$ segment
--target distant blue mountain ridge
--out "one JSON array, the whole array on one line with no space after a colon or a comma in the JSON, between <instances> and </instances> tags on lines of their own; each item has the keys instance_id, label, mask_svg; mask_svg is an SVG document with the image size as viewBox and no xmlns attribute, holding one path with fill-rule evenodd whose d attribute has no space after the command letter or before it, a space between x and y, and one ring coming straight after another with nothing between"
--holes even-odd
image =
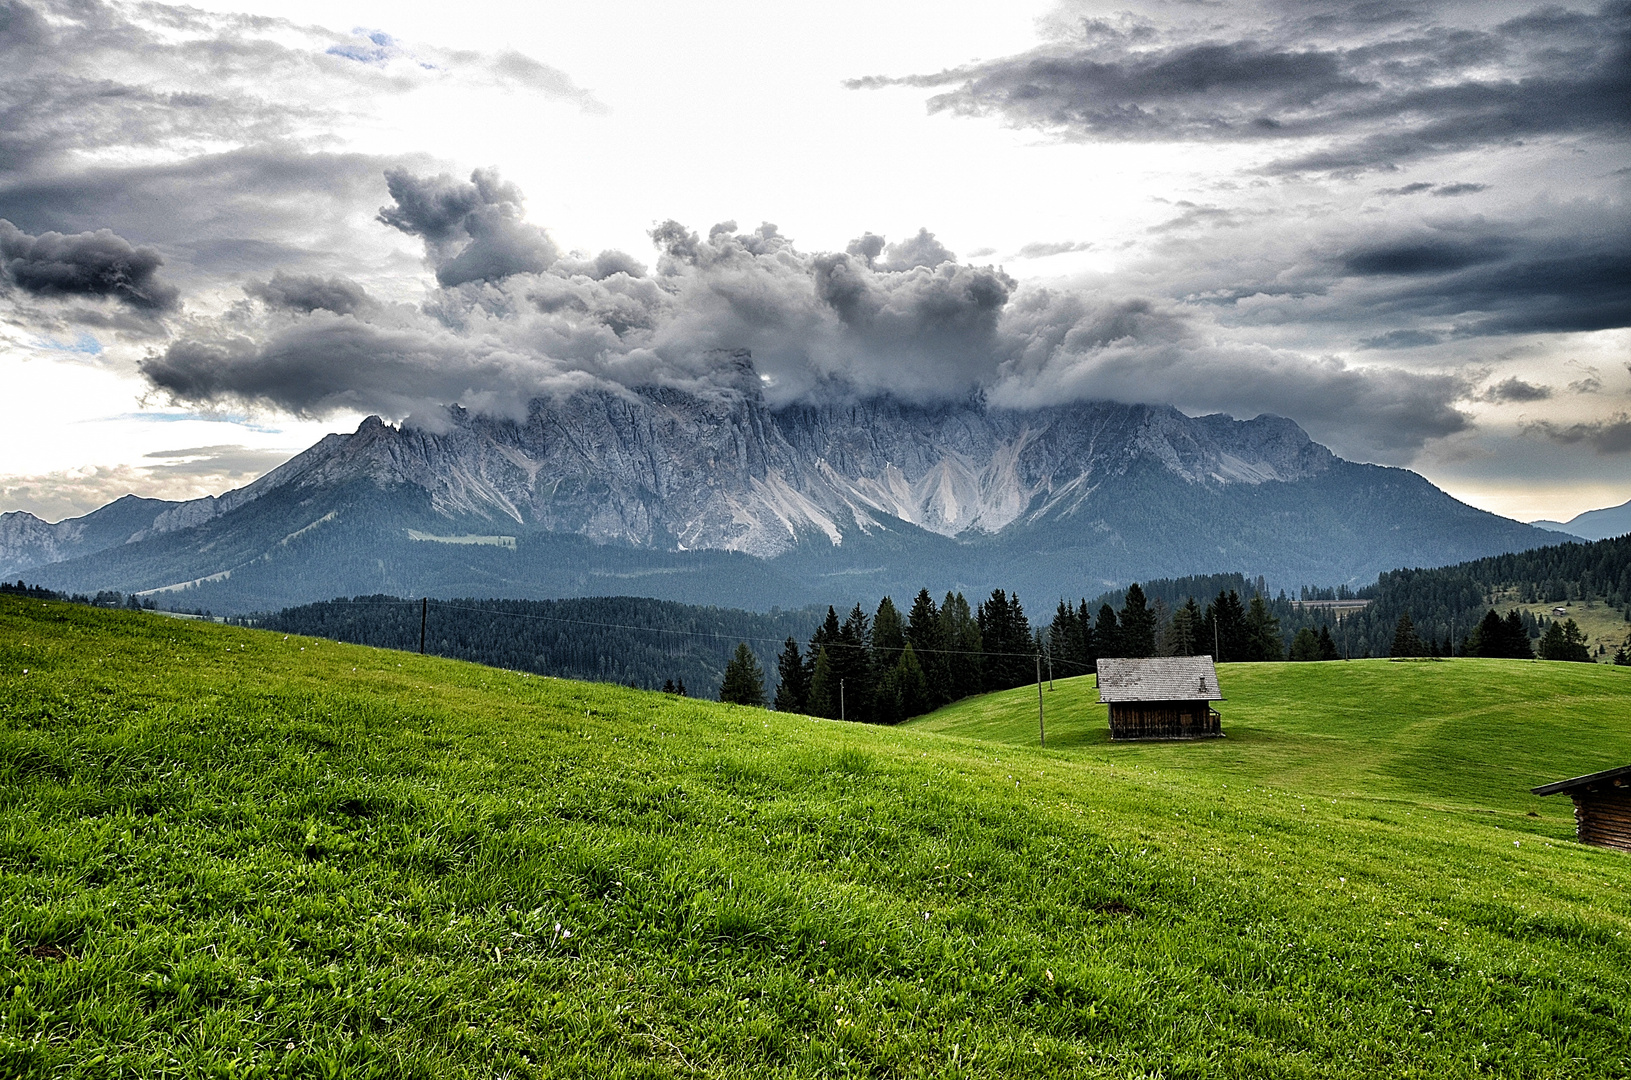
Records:
<instances>
[{"instance_id":1,"label":"distant blue mountain ridge","mask_svg":"<svg viewBox=\"0 0 1631 1080\"><path fill-rule=\"evenodd\" d=\"M1584 512L1565 522L1539 520L1529 523L1539 528L1554 530L1587 540L1598 540L1631 534L1631 500L1618 506Z\"/></svg>"}]
</instances>

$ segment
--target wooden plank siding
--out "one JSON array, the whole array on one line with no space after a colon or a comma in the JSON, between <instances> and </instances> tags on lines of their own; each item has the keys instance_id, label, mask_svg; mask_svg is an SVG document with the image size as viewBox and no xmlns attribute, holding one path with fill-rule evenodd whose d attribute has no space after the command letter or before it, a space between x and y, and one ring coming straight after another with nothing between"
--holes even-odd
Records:
<instances>
[{"instance_id":1,"label":"wooden plank siding","mask_svg":"<svg viewBox=\"0 0 1631 1080\"><path fill-rule=\"evenodd\" d=\"M1574 802L1577 837L1581 842L1631 852L1631 765L1541 786L1531 789L1536 795L1568 794Z\"/></svg>"},{"instance_id":2,"label":"wooden plank siding","mask_svg":"<svg viewBox=\"0 0 1631 1080\"><path fill-rule=\"evenodd\" d=\"M1221 737L1219 714L1205 701L1134 701L1130 702L1112 702L1108 704L1111 739L1120 741L1160 739L1184 739Z\"/></svg>"},{"instance_id":3,"label":"wooden plank siding","mask_svg":"<svg viewBox=\"0 0 1631 1080\"><path fill-rule=\"evenodd\" d=\"M1609 793L1579 793L1574 796L1577 837L1581 842L1614 848L1624 851L1631 851L1631 791Z\"/></svg>"}]
</instances>

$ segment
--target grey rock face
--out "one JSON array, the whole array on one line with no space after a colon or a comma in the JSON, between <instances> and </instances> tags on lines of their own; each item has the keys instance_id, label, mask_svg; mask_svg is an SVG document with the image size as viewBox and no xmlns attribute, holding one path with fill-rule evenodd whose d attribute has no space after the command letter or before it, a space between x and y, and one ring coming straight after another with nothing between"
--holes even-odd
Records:
<instances>
[{"instance_id":1,"label":"grey rock face","mask_svg":"<svg viewBox=\"0 0 1631 1080\"><path fill-rule=\"evenodd\" d=\"M1068 515L1101 483L1142 463L1154 465L1192 484L1214 488L1307 478L1328 469L1335 458L1291 421L1271 416L1240 422L1224 416L1187 417L1172 408L1095 403L1026 411L991 409L978 404L926 408L888 401L774 410L752 395L710 398L657 389L642 395L595 392L534 402L521 423L453 410L446 431L390 427L371 417L351 436L332 436L247 488L169 511L153 530L206 519L280 485L326 485L365 477L382 486L409 484L430 492L434 509L448 517L487 519L495 524L675 550L717 549L774 557L810 536L841 546L846 536L878 529L892 516L945 536L997 532L1016 521Z\"/></svg>"}]
</instances>

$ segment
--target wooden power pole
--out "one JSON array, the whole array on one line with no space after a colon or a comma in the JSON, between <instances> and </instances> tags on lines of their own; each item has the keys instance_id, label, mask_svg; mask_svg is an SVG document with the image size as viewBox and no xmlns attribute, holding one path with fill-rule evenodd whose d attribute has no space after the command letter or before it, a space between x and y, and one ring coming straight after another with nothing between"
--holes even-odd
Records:
<instances>
[{"instance_id":1,"label":"wooden power pole","mask_svg":"<svg viewBox=\"0 0 1631 1080\"><path fill-rule=\"evenodd\" d=\"M1043 694L1041 675L1041 657L1039 653L1036 658L1036 680L1038 695L1039 723L1039 745L1045 746L1045 732Z\"/></svg>"}]
</instances>

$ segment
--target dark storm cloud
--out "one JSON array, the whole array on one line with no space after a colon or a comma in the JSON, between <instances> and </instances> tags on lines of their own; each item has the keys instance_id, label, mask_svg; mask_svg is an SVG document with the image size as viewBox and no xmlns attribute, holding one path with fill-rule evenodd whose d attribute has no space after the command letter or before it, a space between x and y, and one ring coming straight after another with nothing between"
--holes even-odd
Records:
<instances>
[{"instance_id":1,"label":"dark storm cloud","mask_svg":"<svg viewBox=\"0 0 1631 1080\"><path fill-rule=\"evenodd\" d=\"M1354 314L1368 317L1410 314L1440 320L1439 337L1597 331L1631 325L1631 228L1623 222L1596 225L1568 220L1547 222L1528 230L1475 219L1436 231L1358 247L1341 256L1340 274L1363 282Z\"/></svg>"},{"instance_id":2,"label":"dark storm cloud","mask_svg":"<svg viewBox=\"0 0 1631 1080\"><path fill-rule=\"evenodd\" d=\"M382 160L364 155L311 153L285 143L148 165L97 167L0 182L0 214L30 232L76 232L105 224L138 243L160 243L186 267L176 267L177 275L264 274L268 267L326 266L351 260L346 249L313 248L306 239L315 227L338 235L360 202L383 195Z\"/></svg>"},{"instance_id":3,"label":"dark storm cloud","mask_svg":"<svg viewBox=\"0 0 1631 1080\"><path fill-rule=\"evenodd\" d=\"M1584 445L1604 456L1631 453L1631 415L1621 412L1604 420L1564 426L1547 422L1534 423L1528 429L1542 434L1555 442L1565 445Z\"/></svg>"},{"instance_id":4,"label":"dark storm cloud","mask_svg":"<svg viewBox=\"0 0 1631 1080\"><path fill-rule=\"evenodd\" d=\"M0 218L0 278L33 295L50 298L115 298L137 308L155 311L171 308L179 297L176 288L157 279L163 259L154 248L136 246L107 229L70 235L50 231L37 236L24 233L6 219Z\"/></svg>"},{"instance_id":5,"label":"dark storm cloud","mask_svg":"<svg viewBox=\"0 0 1631 1080\"><path fill-rule=\"evenodd\" d=\"M1028 52L926 75L851 79L852 89L906 86L941 90L928 100L930 111L993 116L1074 139L1222 141L1286 145L1280 170L1331 170L1374 167L1447 151L1549 135L1593 133L1622 137L1631 127L1631 4L1616 1L1587 14L1548 7L1492 27L1444 25L1448 11L1435 3L1403 3L1372 9L1351 5L1268 3L1246 8L1234 29L1200 17L1192 24L1055 18L1056 39Z\"/></svg>"},{"instance_id":6,"label":"dark storm cloud","mask_svg":"<svg viewBox=\"0 0 1631 1080\"><path fill-rule=\"evenodd\" d=\"M1494 403L1531 402L1549 399L1554 395L1551 388L1529 383L1517 377L1510 377L1489 387L1479 396L1481 400Z\"/></svg>"},{"instance_id":7,"label":"dark storm cloud","mask_svg":"<svg viewBox=\"0 0 1631 1080\"><path fill-rule=\"evenodd\" d=\"M1471 389L1460 376L1412 372L1385 366L1355 367L1334 358L1313 360L1296 352L1219 338L1200 312L1171 300L1098 298L1075 291L1037 289L1021 292L1003 322L1015 344L992 391L993 399L1016 406L1085 399L1148 401L1158 398L1191 412L1227 412L1240 417L1265 412L1292 417L1344 453L1372 460L1407 461L1426 441L1467 429L1471 419L1456 406Z\"/></svg>"},{"instance_id":8,"label":"dark storm cloud","mask_svg":"<svg viewBox=\"0 0 1631 1080\"><path fill-rule=\"evenodd\" d=\"M439 283L449 287L476 281L494 281L519 273L538 273L555 262L560 253L542 229L523 221L521 191L488 170L476 170L467 184L445 174L422 179L401 168L386 172L387 187L396 204L380 208L379 220L404 232L423 238Z\"/></svg>"},{"instance_id":9,"label":"dark storm cloud","mask_svg":"<svg viewBox=\"0 0 1631 1080\"><path fill-rule=\"evenodd\" d=\"M246 291L269 305L306 313L323 310L342 315L354 313L374 306L366 291L356 283L344 278L285 274L279 270L268 282L246 285Z\"/></svg>"},{"instance_id":10,"label":"dark storm cloud","mask_svg":"<svg viewBox=\"0 0 1631 1080\"><path fill-rule=\"evenodd\" d=\"M455 401L478 410L514 415L530 397L585 387L677 386L708 394L762 393L774 404L888 395L924 402L956 400L983 389L995 403L1028 404L1089 399L1174 402L1191 411L1274 412L1297 417L1350 453L1401 460L1428 439L1462 429L1468 420L1454 405L1470 390L1460 379L1313 361L1294 352L1230 344L1217 338L1203 311L1170 299L1124 295L1107 282L1065 290L1023 287L996 268L962 264L926 229L895 243L868 232L839 252L804 252L769 223L750 230L725 221L701 232L670 220L650 232L659 257L652 273L622 253L560 256L540 269L505 268L501 275L441 284L419 306L356 303L345 282L285 274L250 289L266 302L255 320L239 314L196 328L142 365L151 385L174 400L215 405L270 405L310 416L350 408L403 416ZM381 214L382 223L420 237L438 275L477 242L468 221L484 207L520 207L520 195L491 173L466 182L400 172L390 180L395 202Z\"/></svg>"}]
</instances>

